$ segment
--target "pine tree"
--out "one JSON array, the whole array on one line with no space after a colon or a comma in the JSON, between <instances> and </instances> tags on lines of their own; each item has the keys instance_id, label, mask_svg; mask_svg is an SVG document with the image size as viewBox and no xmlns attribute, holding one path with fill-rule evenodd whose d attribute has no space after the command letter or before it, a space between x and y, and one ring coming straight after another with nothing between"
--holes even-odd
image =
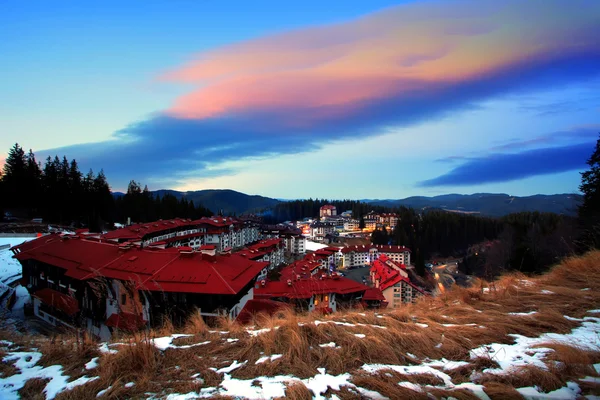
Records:
<instances>
[{"instance_id":1,"label":"pine tree","mask_svg":"<svg viewBox=\"0 0 600 400\"><path fill-rule=\"evenodd\" d=\"M26 209L28 196L22 189L26 185L27 175L27 160L23 148L17 143L9 150L3 169L3 174L2 181L6 199L6 208Z\"/></svg>"},{"instance_id":2,"label":"pine tree","mask_svg":"<svg viewBox=\"0 0 600 400\"><path fill-rule=\"evenodd\" d=\"M594 152L587 161L590 169L581 174L582 178L581 182L580 189L584 196L583 201L578 211L580 221L584 229L584 236L582 240L585 247L600 248L600 139L598 139Z\"/></svg>"}]
</instances>

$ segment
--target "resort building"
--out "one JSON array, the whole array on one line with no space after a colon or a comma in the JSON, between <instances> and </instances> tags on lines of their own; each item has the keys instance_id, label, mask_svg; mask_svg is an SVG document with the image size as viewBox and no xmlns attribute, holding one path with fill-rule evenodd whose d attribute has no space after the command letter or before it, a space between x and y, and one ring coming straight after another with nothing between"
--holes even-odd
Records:
<instances>
[{"instance_id":1,"label":"resort building","mask_svg":"<svg viewBox=\"0 0 600 400\"><path fill-rule=\"evenodd\" d=\"M183 323L190 313L199 310L202 316L215 316L224 315L234 319L244 307L247 301L254 297L254 286L258 277L265 277L269 262L255 261L238 254L215 255L217 248L205 244L201 251L186 247L161 249L150 246L145 248L130 242L119 244L104 241L99 238L86 238L75 235L50 234L11 248L15 257L22 264L23 274L22 283L33 296L34 315L52 325L85 328L92 334L105 340L116 330L135 330L162 324L166 317L176 323Z\"/></svg>"},{"instance_id":2,"label":"resort building","mask_svg":"<svg viewBox=\"0 0 600 400\"><path fill-rule=\"evenodd\" d=\"M379 289L385 298L387 303L393 308L399 308L408 303L412 303L425 294L423 290L411 282L408 274L405 265L397 263L388 258L386 255L382 254L375 260L371 263L370 276L375 288Z\"/></svg>"}]
</instances>

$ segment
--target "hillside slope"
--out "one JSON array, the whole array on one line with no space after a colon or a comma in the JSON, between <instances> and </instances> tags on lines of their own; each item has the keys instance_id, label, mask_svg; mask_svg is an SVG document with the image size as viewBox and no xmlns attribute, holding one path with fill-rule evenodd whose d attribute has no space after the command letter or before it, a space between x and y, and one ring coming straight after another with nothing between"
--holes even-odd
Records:
<instances>
[{"instance_id":1,"label":"hillside slope","mask_svg":"<svg viewBox=\"0 0 600 400\"><path fill-rule=\"evenodd\" d=\"M399 310L353 311L326 316L285 313L271 317L257 317L252 326L241 326L222 319L217 328L208 328L199 318L190 320L183 333L173 334L172 326L135 336L125 336L110 343L77 342L68 336L54 340L21 336L3 331L0 343L3 361L0 365L0 398L13 398L18 394L27 399L44 393L57 399L118 398L165 398L170 399L225 398L358 399L416 399L443 398L470 399L574 399L600 394L600 251L582 257L569 259L544 276L533 278L517 275L506 276L490 287L482 283L471 289L457 289Z\"/></svg>"},{"instance_id":2,"label":"hillside slope","mask_svg":"<svg viewBox=\"0 0 600 400\"><path fill-rule=\"evenodd\" d=\"M538 195L524 197L512 196L505 194L478 193L470 195L450 194L431 197L418 196L395 200L366 200L367 202L377 205L392 207L403 206L419 209L428 208L437 208L462 212L473 212L489 216L502 216L512 213L527 211L549 212L568 215L576 215L578 205L582 199L582 195L572 194Z\"/></svg>"},{"instance_id":3,"label":"hillside slope","mask_svg":"<svg viewBox=\"0 0 600 400\"><path fill-rule=\"evenodd\" d=\"M279 202L278 200L258 195L249 195L229 189L215 190L204 190L183 192L171 190L159 190L152 192L155 196L157 194L161 195L168 193L173 195L179 199L185 196L188 201L192 200L196 205L200 204L217 214L221 209L225 215L234 213L238 215L244 213L258 212L266 208L272 207Z\"/></svg>"}]
</instances>

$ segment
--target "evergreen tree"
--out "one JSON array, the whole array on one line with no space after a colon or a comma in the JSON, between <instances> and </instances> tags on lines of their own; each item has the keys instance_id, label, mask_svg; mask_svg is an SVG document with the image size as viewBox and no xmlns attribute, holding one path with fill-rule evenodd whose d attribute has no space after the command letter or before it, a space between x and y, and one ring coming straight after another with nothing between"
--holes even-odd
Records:
<instances>
[{"instance_id":1,"label":"evergreen tree","mask_svg":"<svg viewBox=\"0 0 600 400\"><path fill-rule=\"evenodd\" d=\"M36 160L34 154L30 148L28 155L26 157L27 162L26 169L25 181L22 189L26 196L25 205L30 211L33 216L38 212L39 204L41 200L42 192L42 172L40 166Z\"/></svg>"},{"instance_id":2,"label":"evergreen tree","mask_svg":"<svg viewBox=\"0 0 600 400\"><path fill-rule=\"evenodd\" d=\"M587 165L591 168L581 174L581 182L580 189L584 197L583 202L579 208L578 213L581 224L584 230L584 235L582 241L585 247L600 248L600 137L596 144L595 150L587 161Z\"/></svg>"},{"instance_id":3,"label":"evergreen tree","mask_svg":"<svg viewBox=\"0 0 600 400\"><path fill-rule=\"evenodd\" d=\"M28 194L21 189L27 184L27 158L23 149L18 143L16 143L9 151L3 169L3 174L2 181L6 208L23 209L27 209L28 198Z\"/></svg>"}]
</instances>

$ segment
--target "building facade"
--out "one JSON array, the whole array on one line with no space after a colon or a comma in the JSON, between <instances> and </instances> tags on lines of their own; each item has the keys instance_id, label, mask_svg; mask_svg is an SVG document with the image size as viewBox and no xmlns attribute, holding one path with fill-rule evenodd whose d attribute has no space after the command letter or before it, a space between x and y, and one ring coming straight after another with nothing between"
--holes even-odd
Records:
<instances>
[{"instance_id":1,"label":"building facade","mask_svg":"<svg viewBox=\"0 0 600 400\"><path fill-rule=\"evenodd\" d=\"M374 260L371 264L370 275L375 288L378 288L382 293L390 307L395 308L399 308L406 304L413 303L425 294L423 290L411 282L408 274L404 265L394 262L385 255L381 255L378 259Z\"/></svg>"},{"instance_id":2,"label":"building facade","mask_svg":"<svg viewBox=\"0 0 600 400\"><path fill-rule=\"evenodd\" d=\"M92 334L105 340L116 330L132 331L163 323L166 317L176 324L185 322L190 313L200 310L201 315L208 316L224 315L235 318L254 294L254 284L259 276L265 276L268 263L250 260L238 254L213 255L196 251L190 247L170 248L144 248L130 242L118 244L81 236L52 234L12 247L14 257L23 265L22 283L32 295L35 315L51 325L84 328Z\"/></svg>"},{"instance_id":3,"label":"building facade","mask_svg":"<svg viewBox=\"0 0 600 400\"><path fill-rule=\"evenodd\" d=\"M368 265L382 255L384 255L395 262L406 265L410 265L410 250L407 248L402 246L384 245L358 245L356 246L349 246L342 249L343 257L343 267L348 268L353 268Z\"/></svg>"},{"instance_id":4,"label":"building facade","mask_svg":"<svg viewBox=\"0 0 600 400\"><path fill-rule=\"evenodd\" d=\"M337 211L335 206L331 205L325 205L321 207L320 208L320 216L321 218L334 216L337 215Z\"/></svg>"}]
</instances>

